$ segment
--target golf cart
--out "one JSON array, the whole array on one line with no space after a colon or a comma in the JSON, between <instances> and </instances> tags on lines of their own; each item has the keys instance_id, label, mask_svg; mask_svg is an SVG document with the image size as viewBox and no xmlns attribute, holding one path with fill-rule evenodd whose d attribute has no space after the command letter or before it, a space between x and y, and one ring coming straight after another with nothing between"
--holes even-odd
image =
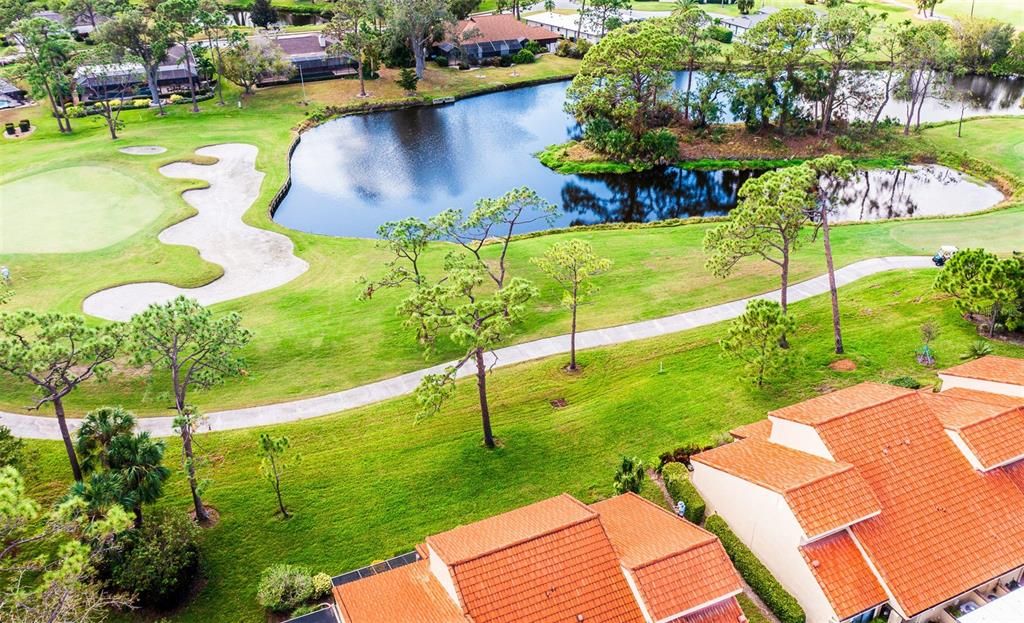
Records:
<instances>
[{"instance_id":1,"label":"golf cart","mask_svg":"<svg viewBox=\"0 0 1024 623\"><path fill-rule=\"evenodd\" d=\"M933 257L932 260L937 267L941 267L958 251L957 247L949 245L945 245L940 247Z\"/></svg>"}]
</instances>

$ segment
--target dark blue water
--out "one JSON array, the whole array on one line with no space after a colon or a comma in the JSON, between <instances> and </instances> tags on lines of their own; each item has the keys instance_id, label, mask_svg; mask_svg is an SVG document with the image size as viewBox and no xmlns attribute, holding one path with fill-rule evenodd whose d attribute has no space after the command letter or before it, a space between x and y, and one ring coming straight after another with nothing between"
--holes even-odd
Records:
<instances>
[{"instance_id":1,"label":"dark blue water","mask_svg":"<svg viewBox=\"0 0 1024 623\"><path fill-rule=\"evenodd\" d=\"M556 83L471 98L451 105L351 116L334 120L305 133L292 159L292 188L274 216L277 223L303 231L343 236L374 237L380 224L409 216L427 218L447 208L470 209L478 198L499 196L513 187L528 186L561 209L554 226L620 222L638 222L694 216L722 215L735 206L738 189L752 172L730 170L702 172L671 168L621 175L560 175L542 166L533 154L552 144L563 142L579 133L575 121L562 110L567 83ZM875 171L864 177L863 194L852 193L845 217L865 219L958 212L989 207L1002 197L995 190L975 184L948 170L932 168L908 172ZM1019 103L1020 89L1014 94L1005 86L1013 82L985 81L988 107L977 111L998 110L1001 102ZM926 107L923 120L960 116L959 104L956 108ZM547 227L546 222L532 223L535 230ZM898 114L899 102L893 102L893 115ZM685 74L678 75L678 84L684 84Z\"/></svg>"}]
</instances>

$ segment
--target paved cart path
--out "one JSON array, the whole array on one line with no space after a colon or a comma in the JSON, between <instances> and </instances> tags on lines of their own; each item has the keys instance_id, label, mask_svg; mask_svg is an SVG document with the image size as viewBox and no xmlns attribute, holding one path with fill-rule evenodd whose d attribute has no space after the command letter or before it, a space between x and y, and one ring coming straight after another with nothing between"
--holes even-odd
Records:
<instances>
[{"instance_id":1,"label":"paved cart path","mask_svg":"<svg viewBox=\"0 0 1024 623\"><path fill-rule=\"evenodd\" d=\"M388 379L321 396L275 404L209 413L204 431L221 431L297 421L339 412L411 393L424 375L441 371L449 364L442 364ZM735 318L743 312L748 301L758 298L778 300L779 291L775 290L758 296L650 320L601 329L578 332L577 338L578 349L590 349L671 334ZM488 355L490 364L500 367L566 353L569 349L569 335L561 335L501 348ZM853 263L836 271L837 282L841 286L870 275L897 269L923 269L933 266L929 257L906 256L869 259ZM0 412L0 424L9 427L16 436L43 439L60 439L57 423L53 417L25 415ZM823 275L791 286L789 292L790 303L828 292L827 277ZM157 436L173 436L172 417L139 418L139 427ZM459 373L459 378L473 374L472 366L465 366ZM80 425L80 420L68 420L72 430Z\"/></svg>"},{"instance_id":2,"label":"paved cart path","mask_svg":"<svg viewBox=\"0 0 1024 623\"><path fill-rule=\"evenodd\" d=\"M245 224L241 218L257 198L264 176L255 166L257 147L245 144L222 144L197 149L196 154L218 158L213 166L178 162L161 167L160 172L170 178L198 179L208 182L209 187L185 191L183 198L197 210L197 214L162 231L159 235L160 242L196 247L203 259L222 266L224 273L220 278L198 288L181 288L158 282L127 284L100 291L84 299L83 308L87 314L110 320L125 321L154 302L166 302L182 294L208 305L265 291L289 282L308 270L308 263L294 255L293 243L287 236Z\"/></svg>"}]
</instances>

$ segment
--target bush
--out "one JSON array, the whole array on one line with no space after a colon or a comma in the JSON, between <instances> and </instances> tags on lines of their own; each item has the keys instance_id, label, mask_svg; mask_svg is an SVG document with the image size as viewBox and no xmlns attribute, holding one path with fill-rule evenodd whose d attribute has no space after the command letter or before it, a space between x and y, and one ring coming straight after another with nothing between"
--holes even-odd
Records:
<instances>
[{"instance_id":1,"label":"bush","mask_svg":"<svg viewBox=\"0 0 1024 623\"><path fill-rule=\"evenodd\" d=\"M906 376L900 376L889 381L889 384L894 386L916 390L921 388L921 383L912 377Z\"/></svg>"},{"instance_id":2,"label":"bush","mask_svg":"<svg viewBox=\"0 0 1024 623\"><path fill-rule=\"evenodd\" d=\"M659 457L662 469L672 462L683 463L687 468L691 467L690 458L693 455L712 448L712 446L704 447L694 444L684 446L675 448L674 450L661 454Z\"/></svg>"},{"instance_id":3,"label":"bush","mask_svg":"<svg viewBox=\"0 0 1024 623\"><path fill-rule=\"evenodd\" d=\"M555 54L559 56L578 59L582 59L592 46L590 42L584 39L574 42L564 39L556 46Z\"/></svg>"},{"instance_id":4,"label":"bush","mask_svg":"<svg viewBox=\"0 0 1024 623\"><path fill-rule=\"evenodd\" d=\"M805 623L806 615L794 597L785 590L764 565L731 530L725 520L716 514L707 519L704 527L718 537L735 567L743 578L771 611L776 615L781 623Z\"/></svg>"},{"instance_id":5,"label":"bush","mask_svg":"<svg viewBox=\"0 0 1024 623\"><path fill-rule=\"evenodd\" d=\"M23 440L12 435L10 429L5 426L0 426L0 467L12 466L21 471L24 469L24 448L25 444Z\"/></svg>"},{"instance_id":6,"label":"bush","mask_svg":"<svg viewBox=\"0 0 1024 623\"><path fill-rule=\"evenodd\" d=\"M512 63L512 60L510 56L502 56L498 58L498 63L500 67L510 67Z\"/></svg>"},{"instance_id":7,"label":"bush","mask_svg":"<svg viewBox=\"0 0 1024 623\"><path fill-rule=\"evenodd\" d=\"M330 593L333 587L332 579L328 574L321 572L312 576L313 592L313 597L318 598L322 597Z\"/></svg>"},{"instance_id":8,"label":"bush","mask_svg":"<svg viewBox=\"0 0 1024 623\"><path fill-rule=\"evenodd\" d=\"M176 94L172 94L169 98L169 103L174 104L180 103L184 101L184 97L182 95Z\"/></svg>"},{"instance_id":9,"label":"bush","mask_svg":"<svg viewBox=\"0 0 1024 623\"><path fill-rule=\"evenodd\" d=\"M182 594L186 592L198 573L200 560L198 541L199 530L195 523L183 514L157 513L147 518L141 529L128 532L122 548L112 553L106 564L113 589L136 595L141 605L158 608L165 608L175 605Z\"/></svg>"},{"instance_id":10,"label":"bush","mask_svg":"<svg viewBox=\"0 0 1024 623\"><path fill-rule=\"evenodd\" d=\"M511 59L514 64L529 64L535 62L535 58L534 53L526 49L521 49L513 55Z\"/></svg>"},{"instance_id":11,"label":"bush","mask_svg":"<svg viewBox=\"0 0 1024 623\"><path fill-rule=\"evenodd\" d=\"M445 69L449 67L449 60L446 56L442 55L434 55L433 60L437 66L441 68L445 68Z\"/></svg>"},{"instance_id":12,"label":"bush","mask_svg":"<svg viewBox=\"0 0 1024 623\"><path fill-rule=\"evenodd\" d=\"M640 140L640 147L641 155L645 161L660 164L667 164L676 161L679 155L678 139L673 133L665 129L650 130L643 134Z\"/></svg>"},{"instance_id":13,"label":"bush","mask_svg":"<svg viewBox=\"0 0 1024 623\"><path fill-rule=\"evenodd\" d=\"M719 25L712 25L707 28L707 34L709 38L727 44L731 43L733 38L733 32L727 28Z\"/></svg>"},{"instance_id":14,"label":"bush","mask_svg":"<svg viewBox=\"0 0 1024 623\"><path fill-rule=\"evenodd\" d=\"M535 55L541 54L544 50L543 46L535 40L528 40L523 47L530 52Z\"/></svg>"},{"instance_id":15,"label":"bush","mask_svg":"<svg viewBox=\"0 0 1024 623\"><path fill-rule=\"evenodd\" d=\"M324 604L311 604L307 605L304 605L297 608L290 614L291 618L296 618L324 609Z\"/></svg>"},{"instance_id":16,"label":"bush","mask_svg":"<svg viewBox=\"0 0 1024 623\"><path fill-rule=\"evenodd\" d=\"M285 564L275 564L265 569L261 575L257 591L257 600L259 604L275 612L286 612L295 608L312 597L314 593L314 585L312 576L307 568L300 566Z\"/></svg>"},{"instance_id":17,"label":"bush","mask_svg":"<svg viewBox=\"0 0 1024 623\"><path fill-rule=\"evenodd\" d=\"M706 504L690 480L688 471L682 463L669 463L663 470L662 474L667 489L674 502L683 502L685 506L684 517L692 523L699 525L703 523L706 510Z\"/></svg>"}]
</instances>

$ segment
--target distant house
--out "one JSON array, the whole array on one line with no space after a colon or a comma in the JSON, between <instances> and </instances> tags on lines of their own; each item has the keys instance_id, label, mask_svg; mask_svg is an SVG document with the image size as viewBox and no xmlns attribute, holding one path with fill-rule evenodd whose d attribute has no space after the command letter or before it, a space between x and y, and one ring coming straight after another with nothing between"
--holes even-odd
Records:
<instances>
[{"instance_id":1,"label":"distant house","mask_svg":"<svg viewBox=\"0 0 1024 623\"><path fill-rule=\"evenodd\" d=\"M284 35L271 39L271 42L281 48L295 69L292 76L279 76L269 75L261 78L257 85L263 86L290 82L318 80L357 75L357 63L351 56L332 52L330 47L334 42L323 34L317 33L306 33L294 35Z\"/></svg>"},{"instance_id":2,"label":"distant house","mask_svg":"<svg viewBox=\"0 0 1024 623\"><path fill-rule=\"evenodd\" d=\"M333 578L335 608L294 622L389 623L501 623L509 622L620 623L740 623L745 619L736 599L743 585L716 536L632 493L587 505L565 494L428 537L414 552Z\"/></svg>"},{"instance_id":3,"label":"distant house","mask_svg":"<svg viewBox=\"0 0 1024 623\"><path fill-rule=\"evenodd\" d=\"M109 17L97 14L92 16L84 12L78 15L69 23L67 19L63 14L53 11L40 11L33 14L34 17L40 17L62 25L67 27L70 32L78 39L83 39L89 34L110 20Z\"/></svg>"},{"instance_id":4,"label":"distant house","mask_svg":"<svg viewBox=\"0 0 1024 623\"><path fill-rule=\"evenodd\" d=\"M722 516L738 536L802 605L809 623L868 623L879 618L890 623L1010 623L1024 620L1024 419L1024 359L988 356L939 372L943 391L905 389L889 385L862 383L769 412L767 419L732 431L738 441L693 456L692 481L706 501L708 510Z\"/></svg>"},{"instance_id":5,"label":"distant house","mask_svg":"<svg viewBox=\"0 0 1024 623\"><path fill-rule=\"evenodd\" d=\"M0 109L12 108L26 104L26 91L18 87L5 79L0 78Z\"/></svg>"},{"instance_id":6,"label":"distant house","mask_svg":"<svg viewBox=\"0 0 1024 623\"><path fill-rule=\"evenodd\" d=\"M589 19L584 20L581 27L578 13L566 14L550 12L527 15L523 17L529 25L551 31L565 38L574 40L578 38L596 44L603 36L599 25L595 20ZM619 17L625 22L632 22L669 17L670 12L630 10L622 11Z\"/></svg>"},{"instance_id":7,"label":"distant house","mask_svg":"<svg viewBox=\"0 0 1024 623\"><path fill-rule=\"evenodd\" d=\"M139 97L149 97L148 81L143 66L133 63L125 63L117 65L105 66L100 70L89 67L79 67L75 73L76 93L79 101L88 102L116 98ZM157 85L161 96L188 91L190 79L199 89L207 82L198 73L194 57L191 61L191 67L186 66L185 53L192 54L178 44L169 49L157 72Z\"/></svg>"},{"instance_id":8,"label":"distant house","mask_svg":"<svg viewBox=\"0 0 1024 623\"><path fill-rule=\"evenodd\" d=\"M478 64L484 59L510 56L521 50L528 41L534 41L551 52L561 37L555 32L529 25L508 14L475 16L459 21L454 27L447 40L434 47L434 55L448 57L449 63L460 62L463 53L470 64Z\"/></svg>"},{"instance_id":9,"label":"distant house","mask_svg":"<svg viewBox=\"0 0 1024 623\"><path fill-rule=\"evenodd\" d=\"M723 16L713 15L711 16L717 18L720 24L732 31L737 35L741 35L754 26L768 18L779 10L774 7L762 7L756 12L747 15L731 16Z\"/></svg>"}]
</instances>

